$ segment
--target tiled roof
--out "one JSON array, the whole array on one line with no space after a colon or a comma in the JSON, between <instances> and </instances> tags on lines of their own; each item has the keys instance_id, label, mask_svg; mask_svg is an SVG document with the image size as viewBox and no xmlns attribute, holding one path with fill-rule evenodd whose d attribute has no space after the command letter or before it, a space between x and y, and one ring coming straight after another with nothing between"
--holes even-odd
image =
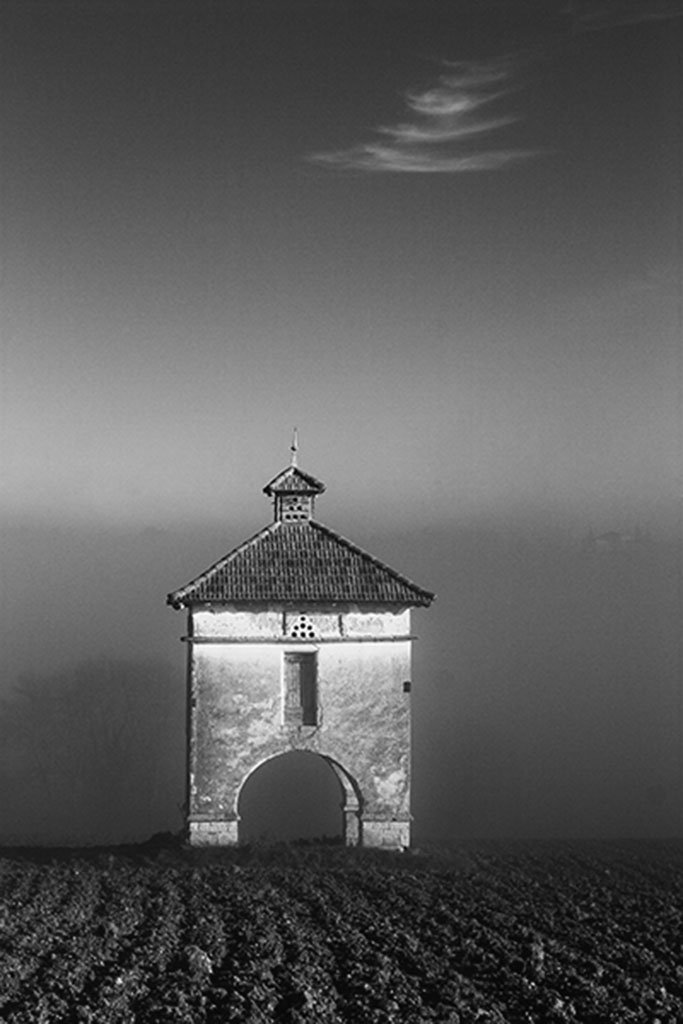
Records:
<instances>
[{"instance_id":1,"label":"tiled roof","mask_svg":"<svg viewBox=\"0 0 683 1024\"><path fill-rule=\"evenodd\" d=\"M325 492L325 485L313 476L294 466L289 466L269 482L263 489L267 495L286 492L296 494L319 494Z\"/></svg>"},{"instance_id":2,"label":"tiled roof","mask_svg":"<svg viewBox=\"0 0 683 1024\"><path fill-rule=\"evenodd\" d=\"M206 602L285 602L298 601L372 603L409 606L430 605L433 595L317 521L292 524L276 522L266 527L188 584L168 595L167 602L175 607Z\"/></svg>"}]
</instances>

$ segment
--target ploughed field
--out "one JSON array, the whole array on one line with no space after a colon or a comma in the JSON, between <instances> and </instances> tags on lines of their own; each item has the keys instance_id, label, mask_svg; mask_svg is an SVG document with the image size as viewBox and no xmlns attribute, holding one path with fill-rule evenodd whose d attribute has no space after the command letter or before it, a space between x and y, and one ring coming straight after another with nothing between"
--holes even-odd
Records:
<instances>
[{"instance_id":1,"label":"ploughed field","mask_svg":"<svg viewBox=\"0 0 683 1024\"><path fill-rule=\"evenodd\" d=\"M385 854L327 846L283 847L213 852L130 848L106 851L4 853L0 858L0 1021L10 1024L69 1021L217 1024L225 1022L444 1022L661 1022L683 1022L683 843L635 844L477 844L431 854Z\"/></svg>"}]
</instances>

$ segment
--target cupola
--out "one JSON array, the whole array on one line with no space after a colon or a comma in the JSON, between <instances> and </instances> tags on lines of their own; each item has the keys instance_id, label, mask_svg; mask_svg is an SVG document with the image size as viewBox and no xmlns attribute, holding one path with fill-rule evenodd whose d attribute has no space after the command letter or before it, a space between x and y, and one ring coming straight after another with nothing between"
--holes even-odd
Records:
<instances>
[{"instance_id":1,"label":"cupola","mask_svg":"<svg viewBox=\"0 0 683 1024\"><path fill-rule=\"evenodd\" d=\"M264 493L274 498L274 522L295 523L307 522L313 518L315 496L324 492L326 486L314 477L304 472L294 465L290 465L267 484L264 488Z\"/></svg>"},{"instance_id":2,"label":"cupola","mask_svg":"<svg viewBox=\"0 0 683 1024\"><path fill-rule=\"evenodd\" d=\"M291 449L291 461L289 466L269 482L264 488L264 493L274 498L274 522L295 523L308 522L313 518L315 496L324 492L326 486L314 477L300 469L297 464L298 438L295 429Z\"/></svg>"}]
</instances>

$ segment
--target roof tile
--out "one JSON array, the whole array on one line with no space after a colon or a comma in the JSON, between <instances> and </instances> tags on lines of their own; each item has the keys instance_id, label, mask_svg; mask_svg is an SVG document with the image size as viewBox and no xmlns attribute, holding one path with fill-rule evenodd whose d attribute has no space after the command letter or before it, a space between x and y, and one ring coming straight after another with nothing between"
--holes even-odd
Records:
<instances>
[{"instance_id":1,"label":"roof tile","mask_svg":"<svg viewBox=\"0 0 683 1024\"><path fill-rule=\"evenodd\" d=\"M263 489L266 494L270 495L278 493L307 494L319 494L325 492L325 485L315 477L294 466L289 466L270 481Z\"/></svg>"},{"instance_id":2,"label":"roof tile","mask_svg":"<svg viewBox=\"0 0 683 1024\"><path fill-rule=\"evenodd\" d=\"M276 522L266 527L185 586L168 595L168 603L176 607L206 602L281 602L300 601L371 603L416 606L430 604L435 596L316 520L293 524Z\"/></svg>"}]
</instances>

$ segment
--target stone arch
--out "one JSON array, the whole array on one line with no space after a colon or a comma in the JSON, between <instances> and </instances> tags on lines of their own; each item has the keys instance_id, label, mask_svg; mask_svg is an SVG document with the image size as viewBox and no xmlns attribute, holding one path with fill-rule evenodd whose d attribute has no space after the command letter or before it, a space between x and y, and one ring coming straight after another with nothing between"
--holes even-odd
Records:
<instances>
[{"instance_id":1,"label":"stone arch","mask_svg":"<svg viewBox=\"0 0 683 1024\"><path fill-rule=\"evenodd\" d=\"M362 839L360 823L363 803L359 786L351 774L338 762L332 758L317 751L286 748L259 760L244 774L235 790L234 803L234 813L237 830L238 841L243 842L240 826L241 819L240 803L244 794L245 787L260 769L288 754L301 754L315 758L324 763L332 772L340 788L340 806L342 825L342 840L347 845L361 845Z\"/></svg>"},{"instance_id":2,"label":"stone arch","mask_svg":"<svg viewBox=\"0 0 683 1024\"><path fill-rule=\"evenodd\" d=\"M362 831L361 826L363 806L363 800L360 788L356 780L340 763L329 757L322 755L335 773L341 785L344 795L344 800L342 808L343 818L343 837L346 845L362 845Z\"/></svg>"}]
</instances>

